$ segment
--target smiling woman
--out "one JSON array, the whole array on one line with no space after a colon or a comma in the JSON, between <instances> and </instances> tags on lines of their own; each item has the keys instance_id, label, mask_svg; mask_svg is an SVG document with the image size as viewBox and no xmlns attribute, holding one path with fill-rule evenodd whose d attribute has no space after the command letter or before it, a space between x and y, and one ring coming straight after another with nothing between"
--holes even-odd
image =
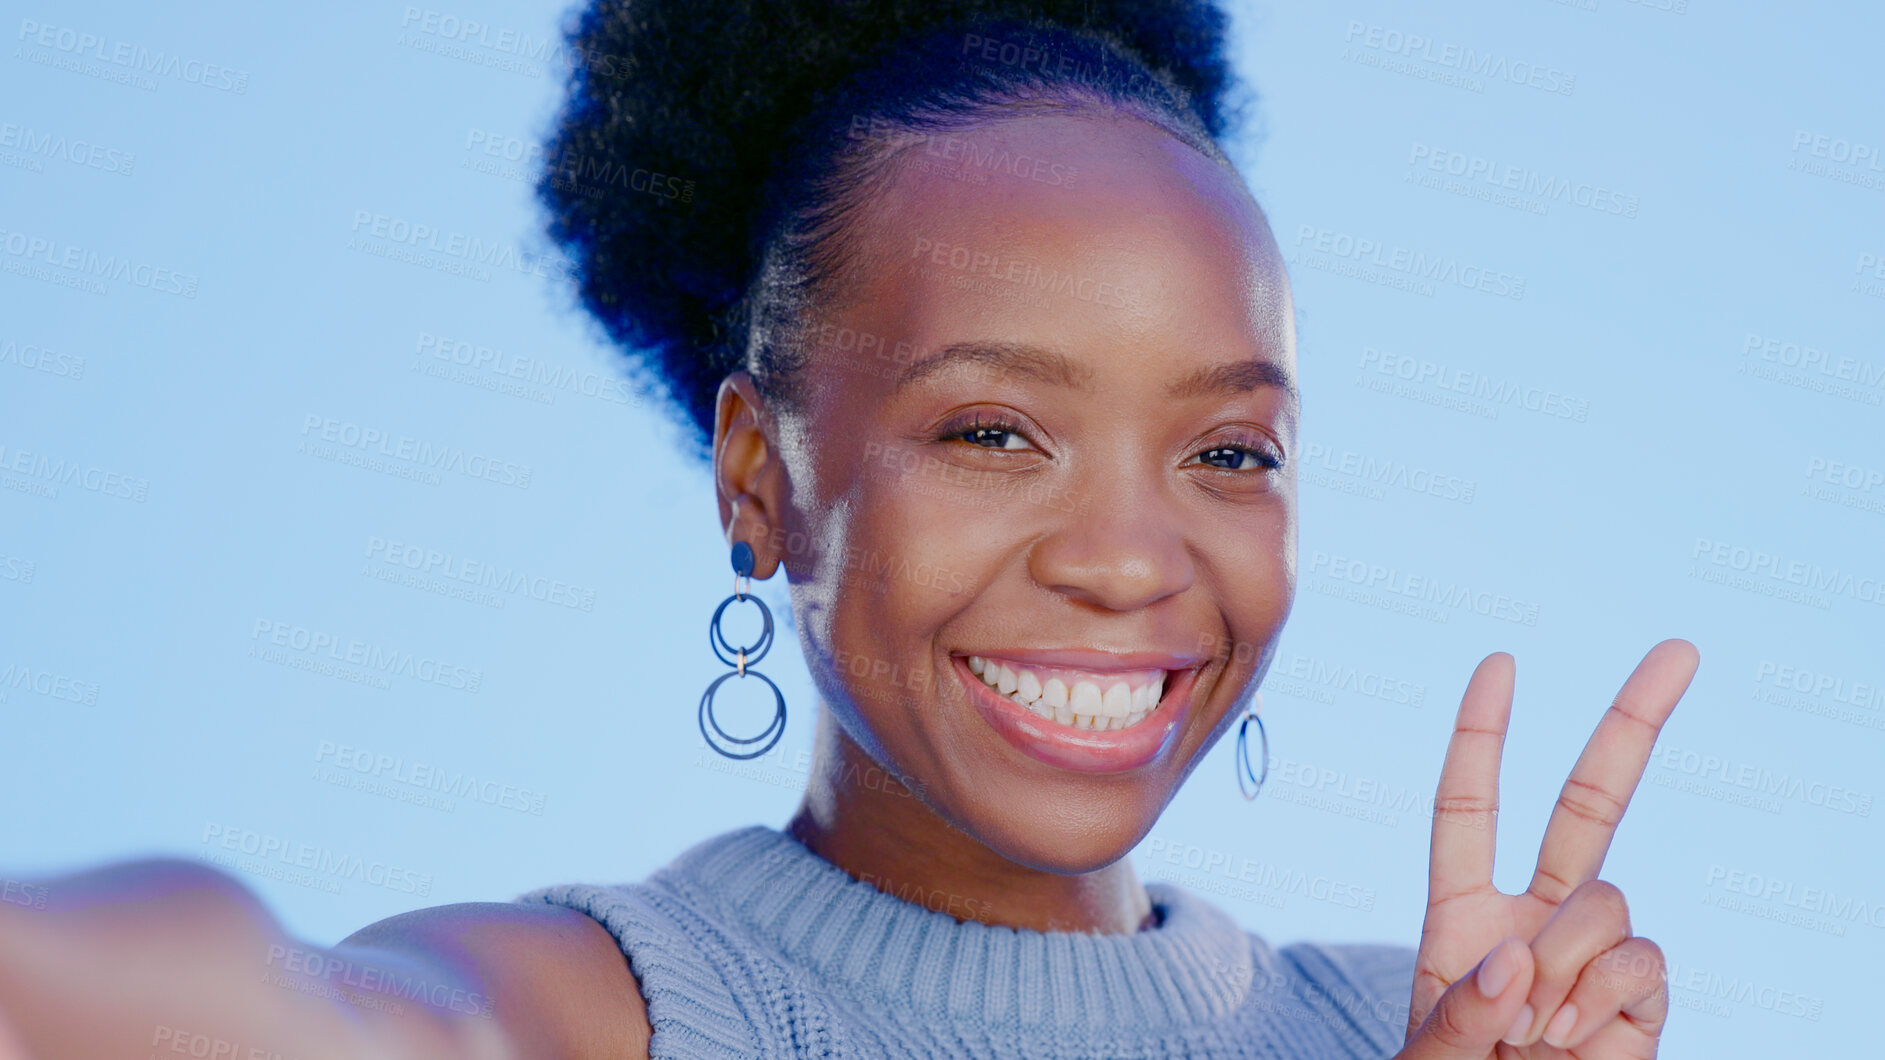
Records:
<instances>
[{"instance_id":1,"label":"smiling woman","mask_svg":"<svg viewBox=\"0 0 1885 1060\"><path fill-rule=\"evenodd\" d=\"M1595 876L1655 737L1697 665L1686 641L1659 644L1622 690L1566 784L1528 892L1504 896L1490 885L1498 761L1512 695L1511 657L1489 656L1469 683L1436 798L1429 914L1419 945L1273 945L1180 885L1139 881L1129 858L1207 751L1253 706L1296 592L1299 388L1290 283L1265 215L1219 144L1231 129L1224 15L1208 2L718 3L596 0L570 31L576 69L539 189L555 234L579 264L582 300L685 423L712 473L741 603L748 580L786 573L797 633L819 694L814 758L802 806L782 830L759 825L706 839L642 883L550 886L511 903L424 909L371 926L311 960L282 961L265 1001L243 1010L268 1040L378 1047L395 1056L1540 1057L1651 1056L1667 1006L1659 951L1631 934L1620 892ZM152 938L181 922L256 952L302 952L226 878L192 866L104 870L60 894L143 895ZM36 1046L80 1031L40 1016L31 982L0 996ZM52 953L78 936L46 918L6 928L22 952ZM436 993L480 1000L391 1019L366 1002ZM784 728L728 734L708 691L701 718L745 757ZM723 654L741 679L770 645L764 640ZM76 923L113 904L64 898Z\"/></svg>"}]
</instances>

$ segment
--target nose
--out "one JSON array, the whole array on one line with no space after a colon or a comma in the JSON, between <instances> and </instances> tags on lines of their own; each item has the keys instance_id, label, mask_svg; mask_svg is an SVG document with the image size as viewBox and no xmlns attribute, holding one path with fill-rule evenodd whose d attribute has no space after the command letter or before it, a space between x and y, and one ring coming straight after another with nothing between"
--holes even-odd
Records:
<instances>
[{"instance_id":1,"label":"nose","mask_svg":"<svg viewBox=\"0 0 1885 1060\"><path fill-rule=\"evenodd\" d=\"M1076 510L1064 516L1053 531L1036 542L1028 555L1029 571L1037 583L1087 605L1127 613L1182 592L1192 584L1197 573L1185 538L1182 515L1169 496L1151 484L1139 486L1117 480L1108 488L1083 492L1076 502Z\"/></svg>"}]
</instances>

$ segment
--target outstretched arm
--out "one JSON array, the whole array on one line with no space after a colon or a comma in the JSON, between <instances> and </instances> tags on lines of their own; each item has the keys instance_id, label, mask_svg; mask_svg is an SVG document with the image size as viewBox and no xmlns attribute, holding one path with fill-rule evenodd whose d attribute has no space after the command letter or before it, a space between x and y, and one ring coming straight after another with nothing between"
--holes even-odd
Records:
<instances>
[{"instance_id":1,"label":"outstretched arm","mask_svg":"<svg viewBox=\"0 0 1885 1060\"><path fill-rule=\"evenodd\" d=\"M214 868L188 861L160 859L108 866L35 885L31 903L0 903L0 1060L40 1060L180 1053L197 1056L475 1060L648 1055L640 994L618 948L602 927L573 911L492 905L441 907L385 920L328 949L294 940L251 892Z\"/></svg>"}]
</instances>

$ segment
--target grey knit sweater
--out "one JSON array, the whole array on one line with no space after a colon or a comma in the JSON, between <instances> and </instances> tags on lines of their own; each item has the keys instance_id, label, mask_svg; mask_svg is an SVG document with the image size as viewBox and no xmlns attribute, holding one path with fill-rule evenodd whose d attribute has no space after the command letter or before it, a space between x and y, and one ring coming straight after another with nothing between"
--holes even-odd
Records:
<instances>
[{"instance_id":1,"label":"grey knit sweater","mask_svg":"<svg viewBox=\"0 0 1885 1060\"><path fill-rule=\"evenodd\" d=\"M706 839L642 882L609 887L569 885L540 889L517 899L576 908L603 924L621 944L646 998L654 1058L1042 1058L1260 1058L1282 1060L1391 1056L1401 1045L1412 981L1414 950L1403 946L1294 944L1275 949L1208 902L1176 885L1151 881L1146 888L1162 918L1156 927L1129 935L1026 931L954 919L856 880L781 831L757 825Z\"/></svg>"}]
</instances>

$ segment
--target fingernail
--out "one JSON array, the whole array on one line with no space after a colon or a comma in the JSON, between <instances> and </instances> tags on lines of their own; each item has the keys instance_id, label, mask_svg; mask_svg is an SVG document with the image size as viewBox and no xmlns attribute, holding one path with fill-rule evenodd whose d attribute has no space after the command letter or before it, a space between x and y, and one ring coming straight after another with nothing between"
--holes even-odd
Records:
<instances>
[{"instance_id":1,"label":"fingernail","mask_svg":"<svg viewBox=\"0 0 1885 1060\"><path fill-rule=\"evenodd\" d=\"M1535 1018L1535 1011L1528 1002L1519 1011L1511 1027L1502 1039L1505 1043L1516 1045L1521 1043L1524 1037L1529 1031L1532 1023Z\"/></svg>"},{"instance_id":2,"label":"fingernail","mask_svg":"<svg viewBox=\"0 0 1885 1060\"><path fill-rule=\"evenodd\" d=\"M1497 997L1510 984L1516 973L1517 959L1513 948L1507 940L1502 942L1482 963L1476 977L1476 983L1483 996L1490 998Z\"/></svg>"},{"instance_id":3,"label":"fingernail","mask_svg":"<svg viewBox=\"0 0 1885 1060\"><path fill-rule=\"evenodd\" d=\"M1542 1037L1544 1042L1554 1047L1563 1048L1578 1020L1578 1011L1576 1005L1567 1002L1560 1008L1547 1025Z\"/></svg>"}]
</instances>

